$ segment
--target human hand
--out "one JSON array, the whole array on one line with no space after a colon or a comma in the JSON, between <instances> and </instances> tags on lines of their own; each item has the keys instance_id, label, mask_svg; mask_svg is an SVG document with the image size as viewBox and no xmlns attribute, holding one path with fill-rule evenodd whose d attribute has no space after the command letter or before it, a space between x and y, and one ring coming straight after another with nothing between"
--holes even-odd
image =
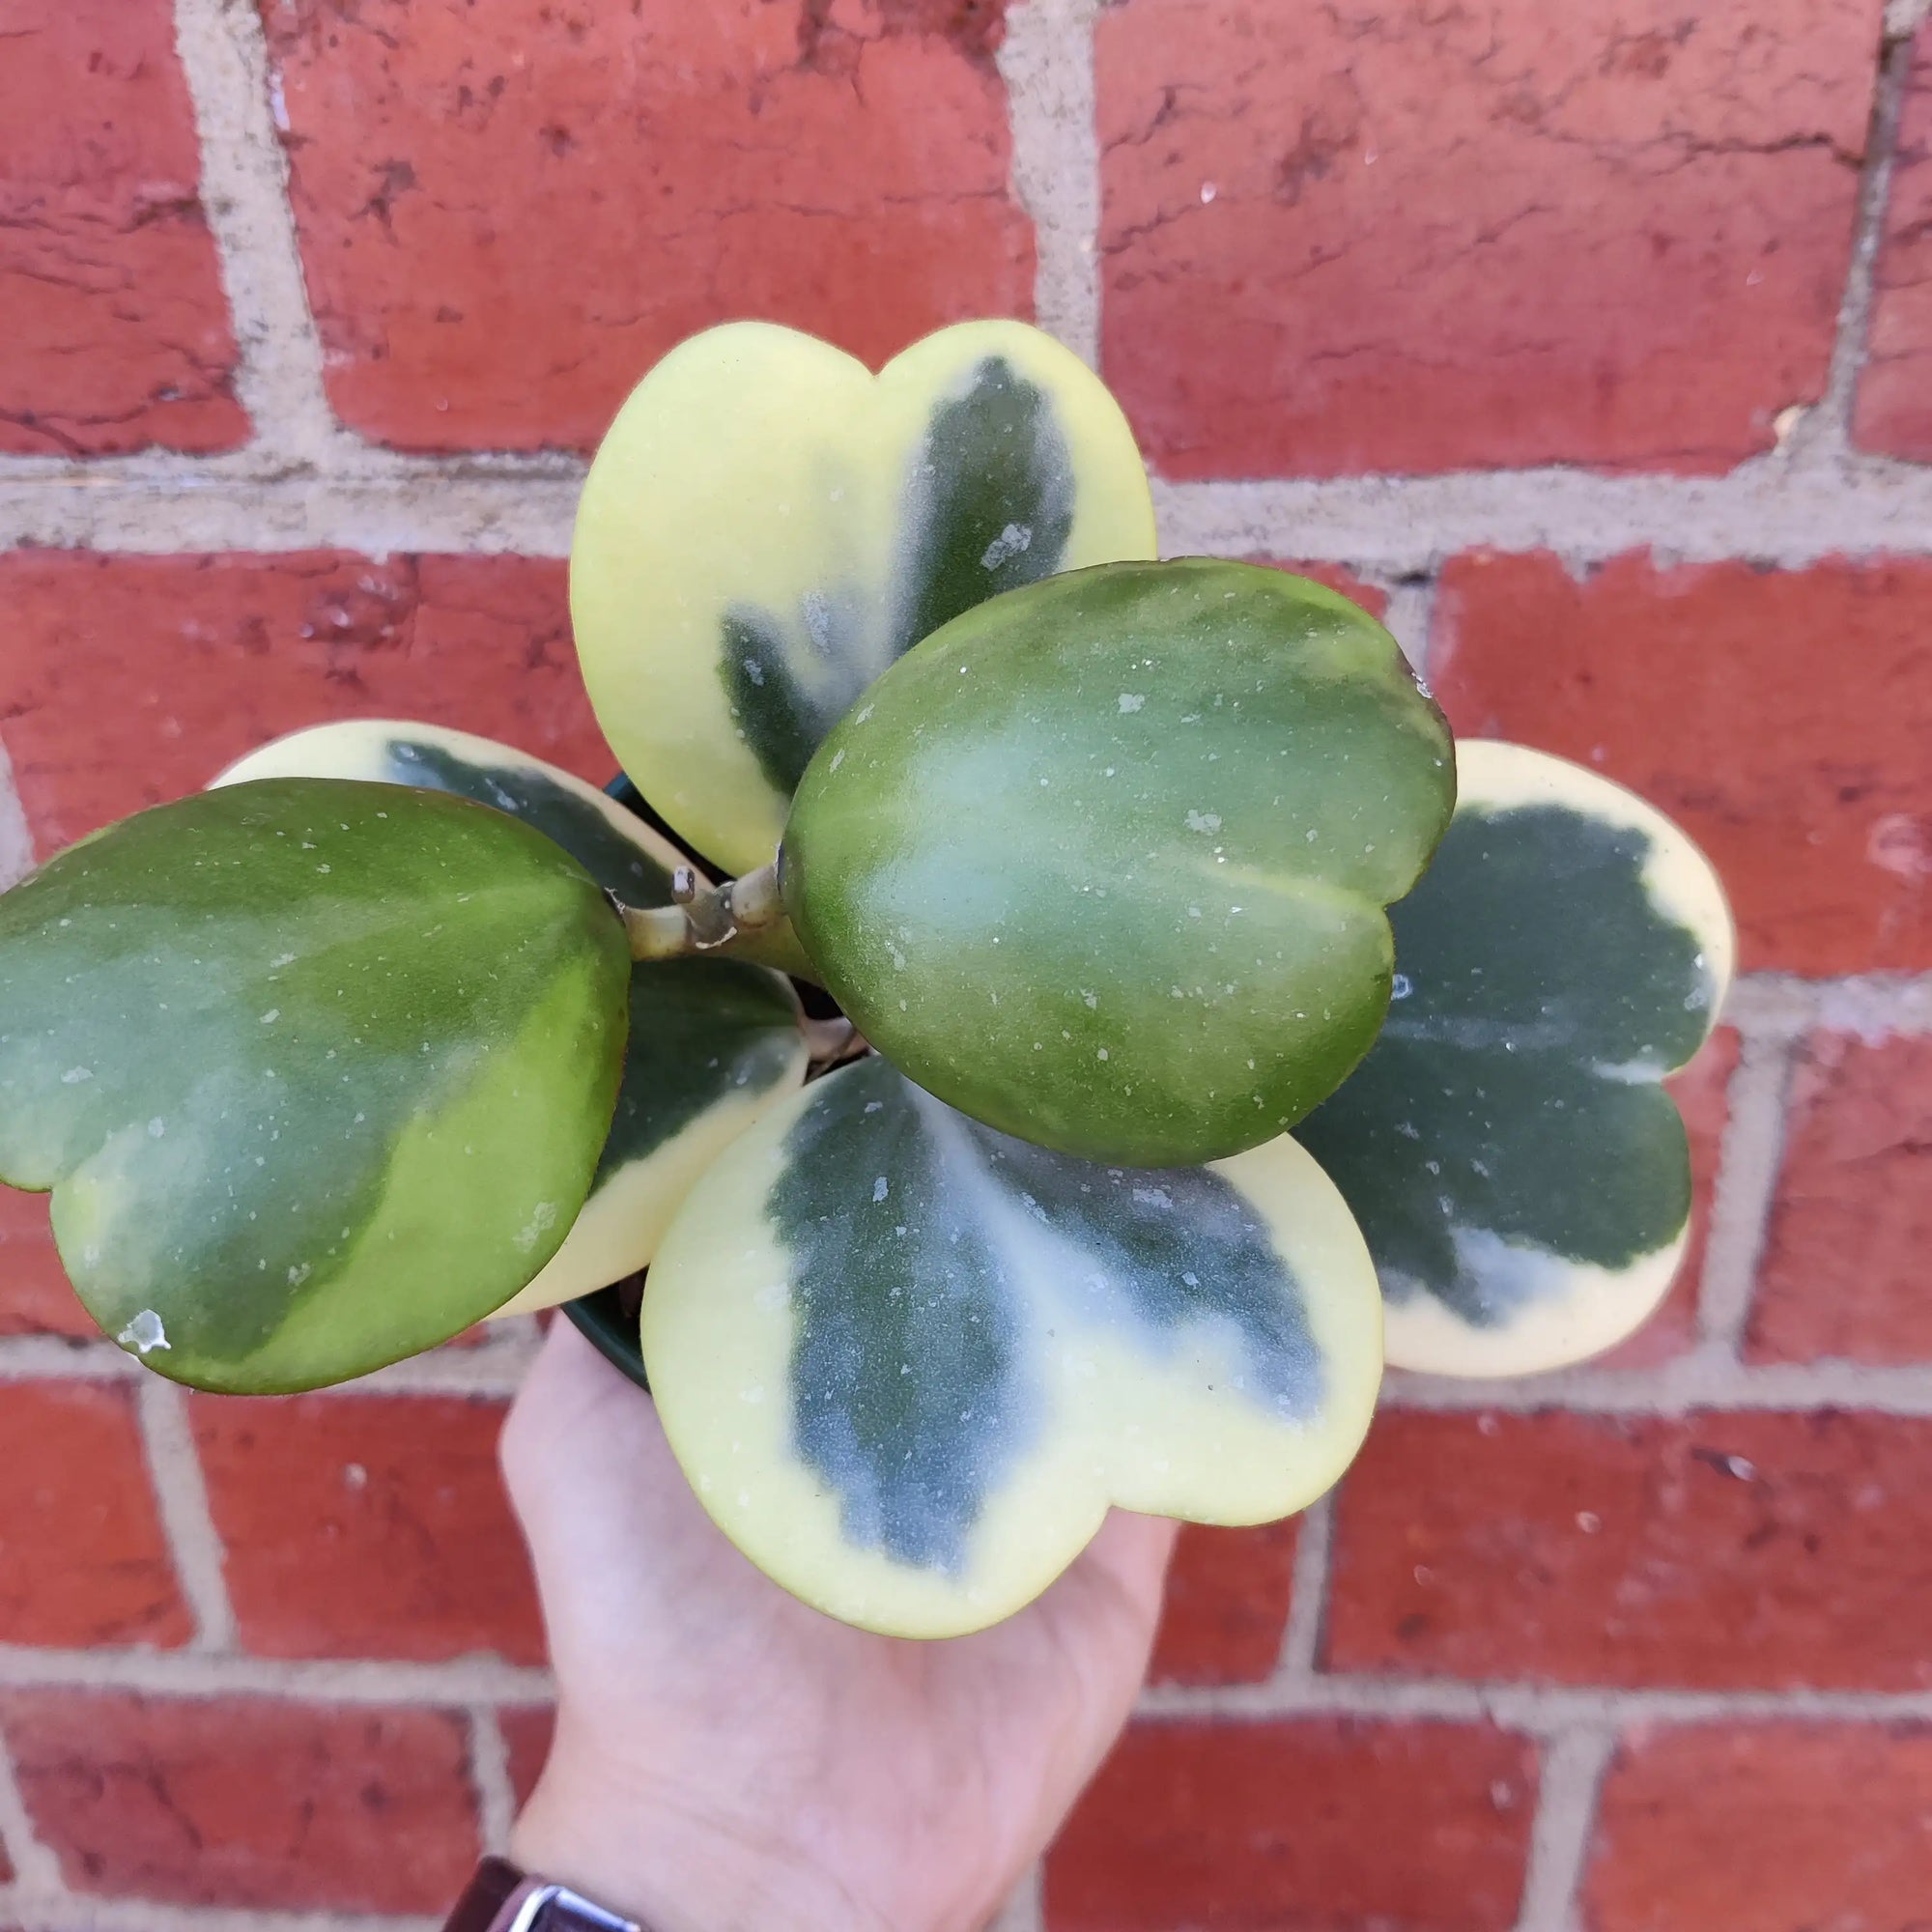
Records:
<instances>
[{"instance_id":1,"label":"human hand","mask_svg":"<svg viewBox=\"0 0 1932 1932\"><path fill-rule=\"evenodd\" d=\"M969 1932L985 1924L1052 1835L1122 1724L1145 1668L1176 1525L1116 1511L1077 1562L1035 1605L980 1634L935 1642L880 1637L843 1626L790 1598L729 1545L701 1509L672 1457L652 1405L560 1320L516 1402L501 1443L505 1478L532 1552L560 1692L552 1755L510 1845L517 1861L665 1932Z\"/></svg>"}]
</instances>

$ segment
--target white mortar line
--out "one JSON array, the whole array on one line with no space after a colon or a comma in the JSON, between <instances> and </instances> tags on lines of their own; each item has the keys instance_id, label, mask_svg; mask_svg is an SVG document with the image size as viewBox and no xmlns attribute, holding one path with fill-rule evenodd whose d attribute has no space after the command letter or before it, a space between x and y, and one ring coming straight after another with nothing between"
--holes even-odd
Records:
<instances>
[{"instance_id":1,"label":"white mortar line","mask_svg":"<svg viewBox=\"0 0 1932 1932\"><path fill-rule=\"evenodd\" d=\"M1516 1932L1566 1932L1573 1924L1577 1900L1594 1834L1600 1791L1615 1744L1614 1734L1605 1729L1581 1728L1558 1734L1545 1748L1539 1772L1537 1806Z\"/></svg>"},{"instance_id":2,"label":"white mortar line","mask_svg":"<svg viewBox=\"0 0 1932 1932\"><path fill-rule=\"evenodd\" d=\"M1553 1742L1580 1729L1620 1732L1638 1726L1793 1722L1922 1723L1932 1719L1932 1690L1884 1691L1798 1690L1697 1690L1593 1686L1570 1687L1347 1674L1234 1687L1153 1686L1142 1691L1135 1715L1144 1721L1217 1719L1258 1721L1340 1716L1398 1722L1428 1721L1490 1723Z\"/></svg>"},{"instance_id":3,"label":"white mortar line","mask_svg":"<svg viewBox=\"0 0 1932 1932\"><path fill-rule=\"evenodd\" d=\"M123 1648L68 1651L26 1645L0 1644L0 1689L55 1688L93 1690L127 1690L153 1695L194 1698L252 1695L278 1699L359 1705L422 1705L459 1711L481 1705L545 1705L555 1701L554 1681L549 1669L512 1664L479 1653L443 1662L373 1660L282 1660L203 1652Z\"/></svg>"},{"instance_id":4,"label":"white mortar line","mask_svg":"<svg viewBox=\"0 0 1932 1932\"><path fill-rule=\"evenodd\" d=\"M15 882L33 868L35 857L32 836L14 782L11 761L4 741L0 738L0 892Z\"/></svg>"},{"instance_id":5,"label":"white mortar line","mask_svg":"<svg viewBox=\"0 0 1932 1932\"><path fill-rule=\"evenodd\" d=\"M985 1932L1045 1932L1043 1905L1043 1869L1036 1864L1021 1881L1002 1911L987 1928Z\"/></svg>"},{"instance_id":6,"label":"white mortar line","mask_svg":"<svg viewBox=\"0 0 1932 1932\"><path fill-rule=\"evenodd\" d=\"M1305 1677L1319 1670L1327 1605L1334 1528L1333 1492L1313 1503L1299 1515L1289 1608L1275 1675L1292 1678Z\"/></svg>"},{"instance_id":7,"label":"white mortar line","mask_svg":"<svg viewBox=\"0 0 1932 1932\"><path fill-rule=\"evenodd\" d=\"M997 59L1009 97L1015 191L1034 223L1037 251L1035 306L1037 323L1093 366L1097 364L1100 305L1097 250L1099 194L1092 30L1099 0L1022 0L1007 16L1006 38Z\"/></svg>"},{"instance_id":8,"label":"white mortar line","mask_svg":"<svg viewBox=\"0 0 1932 1932\"><path fill-rule=\"evenodd\" d=\"M175 0L175 34L200 136L202 202L215 240L240 352L236 389L254 425L254 437L282 465L322 457L339 438L324 391L322 350L307 300L294 218L288 201L287 166L277 133L265 33L253 0Z\"/></svg>"},{"instance_id":9,"label":"white mortar line","mask_svg":"<svg viewBox=\"0 0 1932 1932\"><path fill-rule=\"evenodd\" d=\"M1881 1368L1833 1359L1798 1364L1744 1365L1699 1350L1651 1368L1605 1368L1588 1366L1505 1380L1457 1379L1389 1372L1378 1406L1404 1411L1532 1413L1560 1409L1585 1413L1673 1418L1707 1412L1843 1409L1897 1418L1932 1418L1932 1363Z\"/></svg>"},{"instance_id":10,"label":"white mortar line","mask_svg":"<svg viewBox=\"0 0 1932 1932\"><path fill-rule=\"evenodd\" d=\"M1697 1309L1697 1324L1703 1345L1722 1356L1735 1357L1740 1349L1752 1301L1783 1150L1786 1100L1795 1041L1781 1031L1765 1034L1744 1032L1740 1061L1730 1079L1719 1166L1713 1195Z\"/></svg>"},{"instance_id":11,"label":"white mortar line","mask_svg":"<svg viewBox=\"0 0 1932 1932\"><path fill-rule=\"evenodd\" d=\"M1396 639L1412 668L1420 674L1426 674L1428 653L1435 598L1435 583L1433 578L1411 577L1397 581L1389 587L1389 601L1381 621Z\"/></svg>"},{"instance_id":12,"label":"white mortar line","mask_svg":"<svg viewBox=\"0 0 1932 1932\"><path fill-rule=\"evenodd\" d=\"M1908 39L1932 14L1932 0L1888 0L1885 12L1885 34L1888 39Z\"/></svg>"},{"instance_id":13,"label":"white mortar line","mask_svg":"<svg viewBox=\"0 0 1932 1932\"><path fill-rule=\"evenodd\" d=\"M501 1854L507 1849L516 1812L516 1802L509 1772L507 1745L494 1706L474 1703L467 1712L469 1735L469 1768L477 1798L480 1841L485 1852Z\"/></svg>"},{"instance_id":14,"label":"white mortar line","mask_svg":"<svg viewBox=\"0 0 1932 1932\"><path fill-rule=\"evenodd\" d=\"M1294 556L1347 563L1369 575L1421 576L1463 549L1551 550L1578 568L1648 547L1664 561L1739 559L1798 569L1827 555L1932 554L1932 467L1850 455L1804 467L1761 458L1722 477L1612 476L1561 468L1421 476L1155 485L1164 554ZM35 545L141 554L339 548L373 554L444 552L565 556L582 464L357 455L300 475L265 459L139 458L79 466L37 458L0 459L0 549Z\"/></svg>"},{"instance_id":15,"label":"white mortar line","mask_svg":"<svg viewBox=\"0 0 1932 1932\"><path fill-rule=\"evenodd\" d=\"M437 1932L440 1921L426 1918L174 1905L147 1899L60 1895L56 1897L15 1896L19 1888L0 1888L0 1914L39 1932Z\"/></svg>"},{"instance_id":16,"label":"white mortar line","mask_svg":"<svg viewBox=\"0 0 1932 1932\"><path fill-rule=\"evenodd\" d=\"M231 1650L236 1640L235 1619L225 1584L223 1548L212 1516L204 1473L189 1430L182 1388L156 1375L142 1376L137 1386L137 1408L150 1471L176 1573L196 1623L195 1650L219 1653Z\"/></svg>"},{"instance_id":17,"label":"white mortar line","mask_svg":"<svg viewBox=\"0 0 1932 1932\"><path fill-rule=\"evenodd\" d=\"M57 1854L39 1840L19 1786L11 1749L0 1736L0 1845L14 1864L15 1876L12 1884L0 1889L0 1896L18 1892L23 1903L61 1896L64 1890ZM19 1916L26 1924L34 1923L35 1910L25 1909ZM0 1918L14 1917L0 1908Z\"/></svg>"}]
</instances>

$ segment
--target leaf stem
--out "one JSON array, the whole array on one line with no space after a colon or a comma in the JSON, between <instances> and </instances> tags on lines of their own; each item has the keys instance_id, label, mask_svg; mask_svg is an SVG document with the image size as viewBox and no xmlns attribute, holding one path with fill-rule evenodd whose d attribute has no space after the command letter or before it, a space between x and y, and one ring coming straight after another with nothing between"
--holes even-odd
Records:
<instances>
[{"instance_id":1,"label":"leaf stem","mask_svg":"<svg viewBox=\"0 0 1932 1932\"><path fill-rule=\"evenodd\" d=\"M732 882L700 890L692 867L680 867L672 876L673 905L639 909L612 900L625 924L633 959L639 963L728 952L782 926L786 918L776 861Z\"/></svg>"}]
</instances>

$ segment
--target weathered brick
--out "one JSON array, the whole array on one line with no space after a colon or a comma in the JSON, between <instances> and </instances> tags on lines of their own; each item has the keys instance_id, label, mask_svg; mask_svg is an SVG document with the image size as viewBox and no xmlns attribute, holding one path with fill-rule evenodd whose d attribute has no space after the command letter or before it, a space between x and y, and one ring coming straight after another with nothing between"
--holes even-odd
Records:
<instances>
[{"instance_id":1,"label":"weathered brick","mask_svg":"<svg viewBox=\"0 0 1932 1932\"><path fill-rule=\"evenodd\" d=\"M1932 1256L1932 1037L1903 1036L1877 1042L1824 1030L1803 1042L1789 1096L1785 1145L1747 1335L1747 1351L1754 1360L1805 1360L1826 1356L1881 1364L1932 1360L1932 1294L1928 1294L1928 1256Z\"/></svg>"},{"instance_id":2,"label":"weathered brick","mask_svg":"<svg viewBox=\"0 0 1932 1932\"><path fill-rule=\"evenodd\" d=\"M1770 570L1736 561L1662 568L1642 553L1620 556L1578 581L1553 555L1473 553L1452 559L1442 574L1428 661L1436 695L1459 732L1521 740L1603 770L1679 817L1719 867L1739 920L1743 967L1820 975L1932 965L1932 561L1827 559L1803 570Z\"/></svg>"},{"instance_id":3,"label":"weathered brick","mask_svg":"<svg viewBox=\"0 0 1932 1932\"><path fill-rule=\"evenodd\" d=\"M197 452L230 447L246 439L248 421L230 389L237 355L213 243L198 196L199 157L191 107L172 42L172 10L165 0L9 0L0 71L0 452L99 455L156 444Z\"/></svg>"},{"instance_id":4,"label":"weathered brick","mask_svg":"<svg viewBox=\"0 0 1932 1932\"><path fill-rule=\"evenodd\" d=\"M433 1660L490 1650L526 1663L543 1660L542 1628L525 1550L497 1471L496 1444L503 1414L500 1404L453 1398L323 1395L243 1405L225 1397L193 1397L190 1411L242 1640L250 1651L271 1656L361 1656Z\"/></svg>"},{"instance_id":5,"label":"weathered brick","mask_svg":"<svg viewBox=\"0 0 1932 1932\"><path fill-rule=\"evenodd\" d=\"M506 1745L509 1780L519 1808L528 1801L549 1755L554 1730L555 1715L554 1708L541 1706L506 1708L497 1714Z\"/></svg>"},{"instance_id":6,"label":"weathered brick","mask_svg":"<svg viewBox=\"0 0 1932 1932\"><path fill-rule=\"evenodd\" d=\"M1487 1726L1310 1719L1253 1722L1143 1722L1131 1727L1076 1810L1047 1862L1045 1891L1048 1932L1326 1932L1326 1928L1400 1928L1400 1932L1505 1932L1517 1916L1534 1802L1537 1761L1529 1741Z\"/></svg>"},{"instance_id":7,"label":"weathered brick","mask_svg":"<svg viewBox=\"0 0 1932 1932\"><path fill-rule=\"evenodd\" d=\"M570 645L563 562L505 556L392 557L381 562L343 553L156 557L68 552L18 552L0 556L0 606L9 612L6 738L17 787L43 856L117 816L200 788L222 765L278 733L334 717L397 716L460 726L512 742L601 781L615 768L591 717Z\"/></svg>"},{"instance_id":8,"label":"weathered brick","mask_svg":"<svg viewBox=\"0 0 1932 1932\"><path fill-rule=\"evenodd\" d=\"M1241 1529L1191 1524L1182 1525L1170 1572L1150 1671L1152 1681L1196 1684L1258 1682L1271 1675L1280 1653L1291 1600L1297 1533L1296 1520Z\"/></svg>"},{"instance_id":9,"label":"weathered brick","mask_svg":"<svg viewBox=\"0 0 1932 1932\"><path fill-rule=\"evenodd\" d=\"M0 1642L69 1647L125 1644L178 1646L192 1634L192 1624L181 1596L149 1481L130 1394L125 1388L79 1382L9 1382L0 1396Z\"/></svg>"},{"instance_id":10,"label":"weathered brick","mask_svg":"<svg viewBox=\"0 0 1932 1932\"><path fill-rule=\"evenodd\" d=\"M58 1855L66 1883L77 1891L197 1905L429 1914L447 1911L478 1856L475 1805L467 1769L467 1728L450 1713L238 1697L190 1699L118 1692L0 1691L0 1723L37 1835Z\"/></svg>"},{"instance_id":11,"label":"weathered brick","mask_svg":"<svg viewBox=\"0 0 1932 1932\"><path fill-rule=\"evenodd\" d=\"M1882 237L1874 267L1874 287L1865 360L1859 378L1852 421L1852 440L1866 448L1919 461L1932 461L1932 19L1918 29L1909 69Z\"/></svg>"},{"instance_id":12,"label":"weathered brick","mask_svg":"<svg viewBox=\"0 0 1932 1932\"><path fill-rule=\"evenodd\" d=\"M1642 1686L1926 1690L1932 1677L1918 1608L1932 1589L1932 1421L1827 1411L1701 1413L1683 1418L1384 1412L1345 1485L1339 1509L1327 1655L1336 1669Z\"/></svg>"},{"instance_id":13,"label":"weathered brick","mask_svg":"<svg viewBox=\"0 0 1932 1932\"><path fill-rule=\"evenodd\" d=\"M506 0L481 12L460 0L382 0L350 11L312 0L262 0L288 120L293 193L311 295L328 356L328 392L344 419L375 440L415 448L591 444L646 367L688 332L733 316L764 317L821 333L875 362L940 324L973 314L1031 312L1033 233L1011 192L1005 98L992 64L1005 0L737 0L639 10Z\"/></svg>"},{"instance_id":14,"label":"weathered brick","mask_svg":"<svg viewBox=\"0 0 1932 1932\"><path fill-rule=\"evenodd\" d=\"M1663 1302L1634 1336L1599 1359L1603 1365L1621 1368L1651 1367L1682 1354L1698 1340L1697 1309L1709 1231L1710 1212L1720 1160L1722 1136L1728 1122L1728 1085L1737 1065L1741 1040L1733 1028L1718 1028L1690 1065L1666 1082L1686 1122L1693 1187L1690 1236L1678 1272Z\"/></svg>"},{"instance_id":15,"label":"weathered brick","mask_svg":"<svg viewBox=\"0 0 1932 1932\"><path fill-rule=\"evenodd\" d=\"M1872 1725L1778 1723L1657 1729L1623 1741L1604 1788L1597 1838L1584 1885L1586 1921L1595 1932L1918 1932L1932 1897L1932 1730L1922 1724Z\"/></svg>"},{"instance_id":16,"label":"weathered brick","mask_svg":"<svg viewBox=\"0 0 1932 1932\"><path fill-rule=\"evenodd\" d=\"M49 1223L49 1195L25 1193L0 1185L0 1336L47 1333L89 1338L99 1333L69 1283L58 1259Z\"/></svg>"},{"instance_id":17,"label":"weathered brick","mask_svg":"<svg viewBox=\"0 0 1932 1932\"><path fill-rule=\"evenodd\" d=\"M1771 444L1778 412L1821 395L1851 246L1858 183L1876 67L1881 0L1774 0L1747 10L1687 10L1671 0L1506 0L1475 10L1384 0L1350 8L1264 6L1256 0L1129 0L1100 14L1096 54L1103 194L1103 365L1162 471L1183 477L1430 470L1558 461L1681 471L1719 470Z\"/></svg>"}]
</instances>

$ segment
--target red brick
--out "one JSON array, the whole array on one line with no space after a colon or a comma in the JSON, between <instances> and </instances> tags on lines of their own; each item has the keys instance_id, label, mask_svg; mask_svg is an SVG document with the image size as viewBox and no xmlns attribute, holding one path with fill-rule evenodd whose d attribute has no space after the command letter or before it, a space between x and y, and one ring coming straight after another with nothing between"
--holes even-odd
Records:
<instances>
[{"instance_id":1,"label":"red brick","mask_svg":"<svg viewBox=\"0 0 1932 1932\"><path fill-rule=\"evenodd\" d=\"M0 1336L49 1333L91 1338L99 1333L69 1283L58 1259L49 1223L49 1195L26 1193L0 1186Z\"/></svg>"},{"instance_id":2,"label":"red brick","mask_svg":"<svg viewBox=\"0 0 1932 1932\"><path fill-rule=\"evenodd\" d=\"M973 314L1031 312L1032 231L1010 191L1006 102L993 63L1005 0L717 0L702 6L601 9L585 0L503 0L482 12L461 0L382 0L350 11L316 0L263 3L289 124L292 188L313 304L328 355L328 391L343 419L376 440L418 449L591 444L646 367L690 331L736 316L764 317L823 334L875 362L940 324Z\"/></svg>"},{"instance_id":3,"label":"red brick","mask_svg":"<svg viewBox=\"0 0 1932 1932\"><path fill-rule=\"evenodd\" d=\"M1689 1065L1665 1082L1686 1122L1693 1187L1690 1236L1678 1272L1663 1302L1634 1336L1598 1359L1603 1366L1624 1368L1651 1367L1683 1354L1698 1340L1697 1306L1709 1232L1709 1219L1728 1114L1728 1085L1739 1059L1740 1039L1734 1029L1723 1027L1717 1029Z\"/></svg>"},{"instance_id":4,"label":"red brick","mask_svg":"<svg viewBox=\"0 0 1932 1932\"><path fill-rule=\"evenodd\" d=\"M1932 1731L1924 1726L1774 1723L1755 1726L1697 1726L1642 1733L1622 1743L1604 1788L1597 1841L1583 1888L1588 1932L1921 1932L1932 1894Z\"/></svg>"},{"instance_id":5,"label":"red brick","mask_svg":"<svg viewBox=\"0 0 1932 1932\"><path fill-rule=\"evenodd\" d=\"M11 1382L0 1397L0 1642L68 1647L121 1644L181 1645L193 1632L180 1594L147 1473L130 1394L126 1388L80 1382Z\"/></svg>"},{"instance_id":6,"label":"red brick","mask_svg":"<svg viewBox=\"0 0 1932 1932\"><path fill-rule=\"evenodd\" d=\"M1514 1921L1523 1875L1535 1789L1535 1752L1529 1741L1481 1725L1314 1719L1254 1722L1145 1722L1131 1727L1077 1809L1046 1864L1045 1904L1048 1932L1504 1932Z\"/></svg>"},{"instance_id":7,"label":"red brick","mask_svg":"<svg viewBox=\"0 0 1932 1932\"><path fill-rule=\"evenodd\" d=\"M498 1713L499 1723L506 1743L509 1779L519 1808L527 1803L550 1753L555 1723L554 1708L539 1706L505 1709Z\"/></svg>"},{"instance_id":8,"label":"red brick","mask_svg":"<svg viewBox=\"0 0 1932 1932\"><path fill-rule=\"evenodd\" d=\"M0 74L0 452L35 454L100 454L156 445L201 451L230 447L246 439L248 421L230 390L237 357L213 244L198 196L199 158L191 107L174 49L168 0L9 0Z\"/></svg>"},{"instance_id":9,"label":"red brick","mask_svg":"<svg viewBox=\"0 0 1932 1932\"><path fill-rule=\"evenodd\" d=\"M1777 412L1821 396L1851 247L1857 188L1878 55L1879 0L1772 0L1750 9L1686 9L1672 0L1505 0L1476 9L1385 0L1351 8L1265 6L1258 0L1129 0L1100 15L1096 56L1103 196L1103 366L1162 471L1179 477L1414 471L1558 461L1688 472L1720 470L1772 443Z\"/></svg>"},{"instance_id":10,"label":"red brick","mask_svg":"<svg viewBox=\"0 0 1932 1932\"><path fill-rule=\"evenodd\" d=\"M1297 1524L1294 1519L1246 1529L1183 1524L1170 1570L1150 1672L1152 1681L1196 1684L1260 1682L1272 1674L1280 1653L1291 1600Z\"/></svg>"},{"instance_id":11,"label":"red brick","mask_svg":"<svg viewBox=\"0 0 1932 1932\"><path fill-rule=\"evenodd\" d=\"M5 733L18 789L43 857L108 820L199 788L224 764L278 733L335 717L400 716L473 729L522 746L601 781L615 768L593 722L571 651L563 562L504 556L367 558L342 553L155 557L19 551L0 557L0 605L9 614Z\"/></svg>"},{"instance_id":12,"label":"red brick","mask_svg":"<svg viewBox=\"0 0 1932 1932\"><path fill-rule=\"evenodd\" d=\"M1906 1036L1877 1042L1839 1033L1819 1032L1802 1045L1788 1104L1785 1146L1748 1331L1747 1351L1752 1359L1795 1361L1830 1356L1881 1365L1932 1360L1932 1299L1927 1257L1932 1255L1932 1038Z\"/></svg>"},{"instance_id":13,"label":"red brick","mask_svg":"<svg viewBox=\"0 0 1932 1932\"><path fill-rule=\"evenodd\" d=\"M1550 554L1477 553L1454 558L1442 573L1430 653L1431 681L1459 733L1518 739L1600 768L1680 818L1722 873L1740 923L1742 965L1817 975L1932 966L1932 565L1924 560L1827 561L1784 572L1735 562L1662 567L1641 552L1618 557L1578 582Z\"/></svg>"},{"instance_id":14,"label":"red brick","mask_svg":"<svg viewBox=\"0 0 1932 1932\"><path fill-rule=\"evenodd\" d=\"M1932 1593L1932 1421L1830 1411L1703 1413L1684 1418L1384 1412L1342 1492L1328 1628L1328 1662L1338 1669L1654 1687L1912 1690L1932 1688L1921 1608Z\"/></svg>"},{"instance_id":15,"label":"red brick","mask_svg":"<svg viewBox=\"0 0 1932 1932\"><path fill-rule=\"evenodd\" d=\"M501 1405L458 1399L321 1395L242 1404L224 1397L193 1397L190 1413L217 1529L226 1548L225 1573L243 1644L259 1655L440 1659L489 1650L527 1663L543 1660L543 1633L525 1550L497 1474L495 1449L503 1415Z\"/></svg>"},{"instance_id":16,"label":"red brick","mask_svg":"<svg viewBox=\"0 0 1932 1932\"><path fill-rule=\"evenodd\" d=\"M78 1891L194 1905L442 1914L461 1890L478 1852L474 1800L468 1776L466 1726L452 1713L312 1704L258 1698L189 1699L114 1692L0 1691L0 1722L38 1837L57 1854L67 1885Z\"/></svg>"},{"instance_id":17,"label":"red brick","mask_svg":"<svg viewBox=\"0 0 1932 1932\"><path fill-rule=\"evenodd\" d=\"M1883 232L1874 269L1874 293L1865 361L1859 380L1852 420L1852 440L1866 448L1919 461L1932 461L1932 20L1918 30L1909 70Z\"/></svg>"}]
</instances>

